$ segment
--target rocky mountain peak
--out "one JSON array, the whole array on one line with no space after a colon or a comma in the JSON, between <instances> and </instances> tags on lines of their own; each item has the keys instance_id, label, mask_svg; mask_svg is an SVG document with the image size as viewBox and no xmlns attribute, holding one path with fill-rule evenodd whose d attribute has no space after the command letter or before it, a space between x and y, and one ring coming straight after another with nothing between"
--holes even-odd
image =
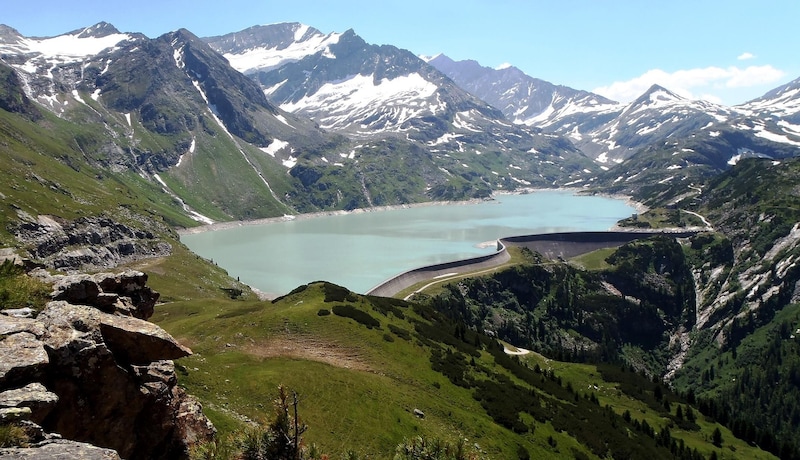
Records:
<instances>
[{"instance_id":1,"label":"rocky mountain peak","mask_svg":"<svg viewBox=\"0 0 800 460\"><path fill-rule=\"evenodd\" d=\"M70 33L70 35L75 35L79 38L100 38L115 34L120 34L119 30L111 24L106 22L100 22L92 26L83 29L79 29Z\"/></svg>"},{"instance_id":2,"label":"rocky mountain peak","mask_svg":"<svg viewBox=\"0 0 800 460\"><path fill-rule=\"evenodd\" d=\"M669 103L681 101L685 101L686 99L657 84L654 84L638 98L630 104L631 106L648 105L660 105L665 103Z\"/></svg>"},{"instance_id":3,"label":"rocky mountain peak","mask_svg":"<svg viewBox=\"0 0 800 460\"><path fill-rule=\"evenodd\" d=\"M238 32L228 34L221 36L209 37L205 40L216 49L223 50L227 53L238 53L259 48L285 49L296 43L305 42L324 35L323 33L312 27L296 22L281 23L253 26Z\"/></svg>"},{"instance_id":4,"label":"rocky mountain peak","mask_svg":"<svg viewBox=\"0 0 800 460\"><path fill-rule=\"evenodd\" d=\"M785 122L793 124L800 123L800 77L788 83L778 87L768 92L761 97L737 107L742 109L748 113L771 119L778 117L783 118ZM790 135L797 136L798 134L796 129L785 129L789 126L783 126L785 132Z\"/></svg>"},{"instance_id":5,"label":"rocky mountain peak","mask_svg":"<svg viewBox=\"0 0 800 460\"><path fill-rule=\"evenodd\" d=\"M0 43L14 43L19 41L23 36L15 29L11 27L4 24L0 24Z\"/></svg>"}]
</instances>

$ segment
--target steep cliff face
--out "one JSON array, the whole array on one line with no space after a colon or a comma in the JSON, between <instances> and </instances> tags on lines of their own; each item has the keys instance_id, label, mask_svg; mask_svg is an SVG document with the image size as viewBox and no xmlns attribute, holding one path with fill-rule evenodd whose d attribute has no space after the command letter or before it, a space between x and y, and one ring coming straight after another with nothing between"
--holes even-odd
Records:
<instances>
[{"instance_id":1,"label":"steep cliff face","mask_svg":"<svg viewBox=\"0 0 800 460\"><path fill-rule=\"evenodd\" d=\"M146 286L147 276L141 272L128 271L116 274L78 275L50 275L41 269L31 274L54 286L52 301L34 318L8 315L26 316L25 312L5 311L0 320L0 419L25 419L28 432L41 449L51 449L54 435L115 450L123 459L185 458L191 445L211 439L216 431L202 412L200 404L177 385L177 378L172 360L190 355L192 351L180 344L162 329L146 320L151 316L158 294Z\"/></svg>"}]
</instances>

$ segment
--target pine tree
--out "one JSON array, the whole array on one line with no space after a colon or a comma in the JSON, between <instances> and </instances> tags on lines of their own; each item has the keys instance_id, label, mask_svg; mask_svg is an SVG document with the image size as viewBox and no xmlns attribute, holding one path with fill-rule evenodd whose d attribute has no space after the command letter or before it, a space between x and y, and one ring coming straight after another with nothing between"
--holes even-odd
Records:
<instances>
[{"instance_id":1,"label":"pine tree","mask_svg":"<svg viewBox=\"0 0 800 460\"><path fill-rule=\"evenodd\" d=\"M723 439L722 438L722 434L719 428L720 427L716 427L712 435L712 443L717 447L721 447Z\"/></svg>"}]
</instances>

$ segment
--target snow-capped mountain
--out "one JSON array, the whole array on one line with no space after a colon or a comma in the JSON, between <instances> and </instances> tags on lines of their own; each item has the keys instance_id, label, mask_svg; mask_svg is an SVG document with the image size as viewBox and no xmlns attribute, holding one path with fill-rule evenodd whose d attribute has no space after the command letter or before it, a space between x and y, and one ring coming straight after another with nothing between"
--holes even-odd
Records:
<instances>
[{"instance_id":1,"label":"snow-capped mountain","mask_svg":"<svg viewBox=\"0 0 800 460\"><path fill-rule=\"evenodd\" d=\"M75 146L93 167L119 174L134 173L179 202L188 216L203 221L264 217L312 211L408 203L436 199L460 199L489 196L493 190L556 185L585 180L594 164L565 139L510 124L497 110L457 87L452 81L409 52L392 47L368 45L352 32L324 35L306 26L288 25L218 38L231 47L227 58L183 28L152 39L140 34L123 33L104 23L55 37L26 38L10 27L0 27L0 74L7 76L8 97L0 97L0 108L23 115L33 124L38 115L62 117L66 129L75 129ZM288 80L269 95L288 89L297 96L271 103L261 83L275 77ZM255 55L275 53L243 73L232 67L237 49L252 62ZM319 89L328 89L352 106L330 104L328 116ZM340 117L345 121L329 126L330 117Z\"/></svg>"},{"instance_id":2,"label":"snow-capped mountain","mask_svg":"<svg viewBox=\"0 0 800 460\"><path fill-rule=\"evenodd\" d=\"M218 216L242 214L236 208L247 207L258 215L266 212L265 202L282 201L266 178L267 170L274 169L284 174L297 161L292 159L296 149L314 149L334 141L331 135L322 132L311 121L282 111L269 102L257 84L231 67L225 59L190 32L183 29L150 39L140 34L122 34L109 24L101 24L54 37L28 39L9 27L0 28L0 59L14 69L26 97L61 118L86 126L86 130L101 129L104 133L85 137L76 135L76 142L86 142L87 157L94 165L118 172L131 170L150 180L178 199L216 210ZM232 190L238 182L250 191L245 194ZM199 176L216 182L211 186L202 185ZM171 174L173 191L162 178Z\"/></svg>"},{"instance_id":3,"label":"snow-capped mountain","mask_svg":"<svg viewBox=\"0 0 800 460\"><path fill-rule=\"evenodd\" d=\"M555 85L529 76L514 67L491 69L473 61L454 61L443 55L427 60L467 90L503 111L506 116L515 122L568 137L583 153L592 158L604 169L609 169L642 151L658 150L668 143L681 143L698 137L707 138L733 130L741 133L741 138L756 137L773 143L800 146L800 79L771 91L763 97L740 106L727 107L704 101L685 99L656 84L630 104L619 104L592 93ZM785 148L779 145L763 145L760 152L751 151L759 142L753 141L737 146L725 142L728 152L709 152L709 164L718 164L720 158L726 155L723 166L745 156L786 156ZM674 172L678 165L669 163L670 171ZM675 175L669 172L663 172L667 178ZM729 156L731 147L736 153Z\"/></svg>"},{"instance_id":4,"label":"snow-capped mountain","mask_svg":"<svg viewBox=\"0 0 800 460\"><path fill-rule=\"evenodd\" d=\"M613 112L613 118L598 126L594 124L594 120L578 124L550 125L557 132L567 132L570 139L584 151L601 163L620 162L628 158L638 150L655 142L661 142L665 139L686 136L701 128L709 128L717 123L725 123L738 114L734 110L708 102L688 100L658 85L654 85L637 99Z\"/></svg>"},{"instance_id":5,"label":"snow-capped mountain","mask_svg":"<svg viewBox=\"0 0 800 460\"><path fill-rule=\"evenodd\" d=\"M434 60L450 77L413 53L390 45L370 45L352 31L326 34L302 24L275 24L202 40L183 29L152 39L138 33L122 33L109 24L102 23L55 37L25 37L10 27L0 25L0 71L10 92L0 93L0 108L36 120L42 109L99 133L74 136L89 161L117 172L131 169L177 198L217 213L218 218L244 218L325 209L339 209L430 200L489 196L492 191L534 186L587 186L601 184L626 192L655 183L667 187L680 182L690 184L751 155L777 159L797 155L800 147L799 84L796 80L744 105L730 108L701 101L690 101L656 85L631 104L618 104L596 95L529 78L516 68L485 69L473 61L456 63L441 55ZM472 83L471 90L492 104L459 87L453 79Z\"/></svg>"},{"instance_id":6,"label":"snow-capped mountain","mask_svg":"<svg viewBox=\"0 0 800 460\"><path fill-rule=\"evenodd\" d=\"M82 77L82 65L97 58L97 56L110 54L123 47L147 39L143 35L122 33L108 23L99 23L94 26L76 30L56 37L23 37L17 30L0 24L0 59L17 69L27 89L29 97L57 112L65 111L64 100L55 96L60 92L59 83L71 87L77 85Z\"/></svg>"},{"instance_id":7,"label":"snow-capped mountain","mask_svg":"<svg viewBox=\"0 0 800 460\"><path fill-rule=\"evenodd\" d=\"M765 97L741 106L725 107L703 101L693 101L682 98L659 86L652 86L649 91L627 106L612 123L592 133L591 141L597 145L605 143L610 147L626 146L622 157L626 160L596 181L617 192L632 193L645 188L653 199L656 192L678 199L686 194L695 194L700 190L697 184L729 168L743 159L754 157L779 160L800 155L800 139L797 126L776 115L792 105L791 90L785 87L770 92L774 97Z\"/></svg>"},{"instance_id":8,"label":"snow-capped mountain","mask_svg":"<svg viewBox=\"0 0 800 460\"><path fill-rule=\"evenodd\" d=\"M592 163L561 137L542 134L525 126L511 124L500 111L456 85L452 80L411 52L388 45L369 45L352 30L339 34L323 34L315 29L298 24L274 24L249 28L241 32L206 39L208 43L227 58L240 71L258 81L269 100L286 111L314 119L323 129L365 141L390 138L414 143L430 151L448 174L459 175L463 169L495 188L536 184L540 185L563 184L591 173ZM489 154L507 156L502 166L480 155Z\"/></svg>"},{"instance_id":9,"label":"snow-capped mountain","mask_svg":"<svg viewBox=\"0 0 800 460\"><path fill-rule=\"evenodd\" d=\"M256 26L234 33L204 39L212 48L225 51L223 54L233 67L245 74L264 72L280 67L288 63L298 61L307 56L320 53L331 57L330 46L338 42L340 34L336 33L324 34L315 28L297 23L283 23L266 26Z\"/></svg>"},{"instance_id":10,"label":"snow-capped mountain","mask_svg":"<svg viewBox=\"0 0 800 460\"><path fill-rule=\"evenodd\" d=\"M471 60L455 61L442 54L425 60L469 92L502 111L508 119L518 124L544 128L573 114L599 114L617 109L620 104L596 94L559 85L529 76L516 67L506 66L497 69L481 66L478 62Z\"/></svg>"},{"instance_id":11,"label":"snow-capped mountain","mask_svg":"<svg viewBox=\"0 0 800 460\"><path fill-rule=\"evenodd\" d=\"M426 117L451 123L454 113L461 112L463 117L483 117L489 120L502 119L502 115L482 101L465 93L445 77L411 53L392 46L369 45L351 30L341 34L324 35L314 29L298 24L276 24L251 28L242 32L208 39L208 43L224 55L239 71L252 76L260 82L270 100L290 112L308 116L318 122L324 129L366 137L388 132L397 133L404 132L413 137L419 137L424 128L417 126ZM248 40L239 40L240 35L245 35Z\"/></svg>"},{"instance_id":12,"label":"snow-capped mountain","mask_svg":"<svg viewBox=\"0 0 800 460\"><path fill-rule=\"evenodd\" d=\"M755 99L737 107L741 110L749 114L756 114L767 120L773 121L779 119L784 120L788 122L800 124L800 77L790 82L774 89L768 92L762 97Z\"/></svg>"}]
</instances>

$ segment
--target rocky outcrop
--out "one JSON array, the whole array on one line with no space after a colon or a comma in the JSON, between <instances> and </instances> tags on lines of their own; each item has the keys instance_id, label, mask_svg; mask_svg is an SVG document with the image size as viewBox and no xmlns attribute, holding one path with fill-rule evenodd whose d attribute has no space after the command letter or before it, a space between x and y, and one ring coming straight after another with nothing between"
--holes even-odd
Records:
<instances>
[{"instance_id":1,"label":"rocky outcrop","mask_svg":"<svg viewBox=\"0 0 800 460\"><path fill-rule=\"evenodd\" d=\"M118 274L104 273L92 275L85 274L69 275L51 275L43 270L36 270L31 274L46 283L53 285L54 289L51 295L53 300L66 302L78 305L89 305L107 313L114 313L146 320L152 316L154 307L159 298L159 294L146 286L148 276L141 272L130 270Z\"/></svg>"},{"instance_id":2,"label":"rocky outcrop","mask_svg":"<svg viewBox=\"0 0 800 460\"><path fill-rule=\"evenodd\" d=\"M132 227L105 217L87 217L69 221L43 215L36 217L18 211L21 222L14 229L15 236L29 248L30 257L42 263L46 268L68 272L92 269L110 269L124 263L146 258L170 255L172 248L170 244L158 238L153 232Z\"/></svg>"},{"instance_id":3,"label":"rocky outcrop","mask_svg":"<svg viewBox=\"0 0 800 460\"><path fill-rule=\"evenodd\" d=\"M120 456L114 450L101 448L89 444L60 439L43 441L28 448L6 448L0 449L0 457L5 459L36 460L68 459L75 460L119 460Z\"/></svg>"},{"instance_id":4,"label":"rocky outcrop","mask_svg":"<svg viewBox=\"0 0 800 460\"><path fill-rule=\"evenodd\" d=\"M191 350L180 344L160 327L148 321L158 294L146 286L147 276L139 272L128 271L116 274L51 276L39 271L36 276L53 284L52 300L34 319L0 315L0 416L5 420L24 420L41 427L43 433L57 433L60 437L113 450L98 450L75 444L53 444L52 436L40 435L44 443L31 450L0 451L0 455L15 458L46 458L61 448L78 449L77 458L113 458L142 459L187 457L190 445L210 440L216 430L203 414L200 404L177 385L177 378L172 360L191 354Z\"/></svg>"}]
</instances>

